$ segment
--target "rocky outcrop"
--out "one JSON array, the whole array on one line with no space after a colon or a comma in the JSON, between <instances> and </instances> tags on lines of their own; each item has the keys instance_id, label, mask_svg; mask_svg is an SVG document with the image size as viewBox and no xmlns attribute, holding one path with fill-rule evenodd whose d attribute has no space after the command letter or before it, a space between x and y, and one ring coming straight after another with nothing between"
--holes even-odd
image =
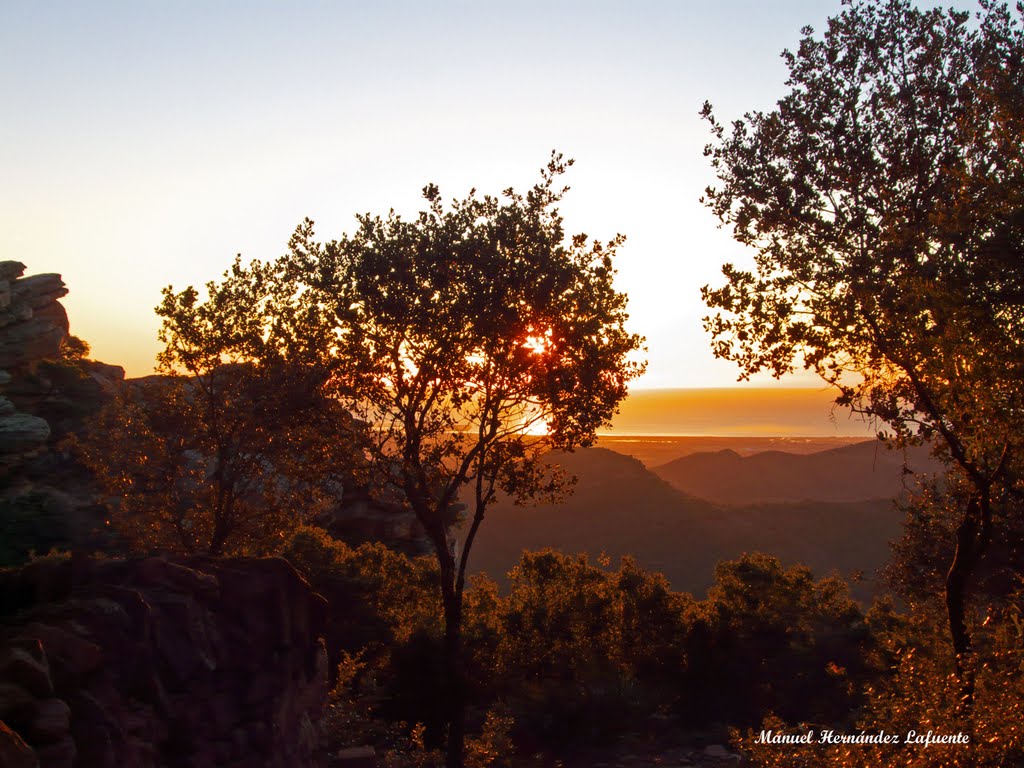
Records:
<instances>
[{"instance_id":1,"label":"rocky outcrop","mask_svg":"<svg viewBox=\"0 0 1024 768\"><path fill-rule=\"evenodd\" d=\"M16 571L0 572L0 604L8 613L0 638L0 722L0 761L4 765L85 766L92 768L146 768L159 766L309 768L322 765L320 721L326 695L327 663L322 638L327 605L283 559L98 560L77 558L38 561Z\"/></svg>"},{"instance_id":2,"label":"rocky outcrop","mask_svg":"<svg viewBox=\"0 0 1024 768\"><path fill-rule=\"evenodd\" d=\"M17 461L38 450L45 445L51 434L51 430L46 420L29 414L17 412L12 403L6 398L0 398L0 460Z\"/></svg>"},{"instance_id":3,"label":"rocky outcrop","mask_svg":"<svg viewBox=\"0 0 1024 768\"><path fill-rule=\"evenodd\" d=\"M415 513L396 497L373 489L365 484L349 484L340 495L339 499L316 523L323 526L334 537L354 547L367 542L381 542L410 556L433 553L432 545L424 529L415 517ZM453 512L453 517L463 508L459 505Z\"/></svg>"},{"instance_id":4,"label":"rocky outcrop","mask_svg":"<svg viewBox=\"0 0 1024 768\"><path fill-rule=\"evenodd\" d=\"M110 537L95 499L97 494L92 475L59 445L64 437L77 430L106 403L125 378L122 368L83 359L71 353L76 343L81 353L87 348L69 335L68 316L59 301L68 292L59 274L24 275L25 265L7 260L0 263L0 511L0 565L23 563L32 551L44 553L52 548L99 547Z\"/></svg>"},{"instance_id":5,"label":"rocky outcrop","mask_svg":"<svg viewBox=\"0 0 1024 768\"><path fill-rule=\"evenodd\" d=\"M13 261L2 261L0 265L0 369L10 370L22 368L38 360L59 357L62 343L69 333L68 315L58 300L69 292L58 274L45 274L23 277L26 265Z\"/></svg>"}]
</instances>

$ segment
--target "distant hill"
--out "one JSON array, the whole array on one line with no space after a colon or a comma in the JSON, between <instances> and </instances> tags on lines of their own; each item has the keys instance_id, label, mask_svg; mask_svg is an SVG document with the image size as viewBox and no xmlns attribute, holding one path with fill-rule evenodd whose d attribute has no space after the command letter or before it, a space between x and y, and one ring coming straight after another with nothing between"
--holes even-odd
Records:
<instances>
[{"instance_id":1,"label":"distant hill","mask_svg":"<svg viewBox=\"0 0 1024 768\"><path fill-rule=\"evenodd\" d=\"M471 571L484 572L499 580L519 561L522 551L551 547L567 553L587 552L593 560L604 551L616 562L622 555L633 555L643 567L665 573L675 588L702 596L711 584L715 563L756 550L777 556L786 564L804 563L821 576L836 570L847 576L859 570L870 575L889 558L889 543L900 531L901 517L888 501L873 500L854 503L820 502L726 506L699 499L678 490L634 459L601 447L552 456L579 478L575 494L559 505L520 508L503 501L490 510L481 528L471 558ZM857 591L862 598L871 588L865 584Z\"/></svg>"},{"instance_id":2,"label":"distant hill","mask_svg":"<svg viewBox=\"0 0 1024 768\"><path fill-rule=\"evenodd\" d=\"M754 504L807 501L856 502L872 499L893 499L904 493L911 479L904 471L904 462L917 471L935 471L939 467L924 448L912 449L906 452L890 450L877 441L865 441L805 455L770 450L745 457L730 449L689 454L652 469L656 474L683 492L723 504Z\"/></svg>"},{"instance_id":3,"label":"distant hill","mask_svg":"<svg viewBox=\"0 0 1024 768\"><path fill-rule=\"evenodd\" d=\"M595 444L638 459L648 468L660 466L682 456L702 452L715 452L728 448L743 456L768 451L779 451L795 454L808 454L863 441L863 437L766 436L676 435L631 435L601 434Z\"/></svg>"}]
</instances>

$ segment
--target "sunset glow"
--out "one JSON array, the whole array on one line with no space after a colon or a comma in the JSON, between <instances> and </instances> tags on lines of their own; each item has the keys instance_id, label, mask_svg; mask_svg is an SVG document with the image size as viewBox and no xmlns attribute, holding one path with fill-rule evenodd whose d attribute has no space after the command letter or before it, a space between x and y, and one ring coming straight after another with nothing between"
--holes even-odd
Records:
<instances>
[{"instance_id":1,"label":"sunset glow","mask_svg":"<svg viewBox=\"0 0 1024 768\"><path fill-rule=\"evenodd\" d=\"M697 200L712 177L700 150L709 136L697 113L706 97L728 112L769 105L783 92L784 69L777 57L807 23L819 24L841 4L802 0L769 5L745 1L721 5L660 2L532 4L521 6L392 3L383 6L342 4L164 6L112 3L11 6L0 26L0 83L5 94L5 117L0 126L0 252L28 264L28 272L59 272L71 291L65 301L73 331L91 344L94 358L126 367L130 377L151 374L157 349L155 306L163 286L201 285L223 273L233 257L273 259L305 215L317 220L318 231L331 238L353 230L356 212L416 214L424 184L436 181L447 200L475 187L495 195L510 183L523 192L554 147L577 159L562 206L568 232L606 239L621 231L628 238L616 262L618 288L630 295L630 328L646 337L650 365L637 387L735 386L736 370L712 357L701 323L700 285L717 281L721 263L747 258Z\"/></svg>"}]
</instances>

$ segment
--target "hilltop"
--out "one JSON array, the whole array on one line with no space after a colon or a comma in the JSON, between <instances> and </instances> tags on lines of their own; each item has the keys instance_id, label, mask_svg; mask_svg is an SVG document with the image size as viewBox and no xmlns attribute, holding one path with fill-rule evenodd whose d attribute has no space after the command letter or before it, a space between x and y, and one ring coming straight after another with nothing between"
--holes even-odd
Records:
<instances>
[{"instance_id":1,"label":"hilltop","mask_svg":"<svg viewBox=\"0 0 1024 768\"><path fill-rule=\"evenodd\" d=\"M848 502L901 497L914 483L912 471L931 473L940 468L924 446L903 451L890 449L877 441L865 441L804 455L776 450L766 451L744 456L729 448L711 452L693 453L653 468L653 472L683 492L723 504L745 504L808 501Z\"/></svg>"}]
</instances>

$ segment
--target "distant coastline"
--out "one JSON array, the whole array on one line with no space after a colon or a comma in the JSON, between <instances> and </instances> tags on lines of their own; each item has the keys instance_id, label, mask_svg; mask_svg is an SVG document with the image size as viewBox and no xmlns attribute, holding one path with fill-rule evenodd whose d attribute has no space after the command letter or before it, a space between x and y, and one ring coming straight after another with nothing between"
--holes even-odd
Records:
<instances>
[{"instance_id":1,"label":"distant coastline","mask_svg":"<svg viewBox=\"0 0 1024 768\"><path fill-rule=\"evenodd\" d=\"M834 405L835 393L829 390L805 388L734 387L730 388L710 388L636 389L631 392L613 421L612 428L601 433L603 437L711 437L834 438L848 442L852 439L872 439L876 431L858 416Z\"/></svg>"}]
</instances>

